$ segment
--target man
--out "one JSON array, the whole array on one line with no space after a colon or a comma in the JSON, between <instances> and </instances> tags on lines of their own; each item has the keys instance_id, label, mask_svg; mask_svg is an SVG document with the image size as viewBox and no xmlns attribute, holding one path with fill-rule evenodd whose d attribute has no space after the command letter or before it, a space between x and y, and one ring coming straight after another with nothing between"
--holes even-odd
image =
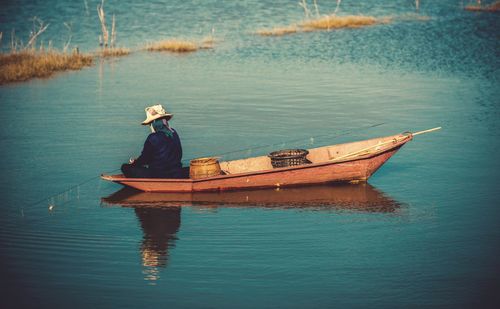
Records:
<instances>
[{"instance_id":1,"label":"man","mask_svg":"<svg viewBox=\"0 0 500 309\"><path fill-rule=\"evenodd\" d=\"M162 105L154 105L145 109L146 115L146 120L142 121L142 125L150 125L152 133L147 136L141 155L136 159L131 159L129 164L123 164L121 170L126 177L135 178L183 178L181 159L182 157L182 149L180 139L176 131L170 127L168 122L174 115L166 112Z\"/></svg>"}]
</instances>

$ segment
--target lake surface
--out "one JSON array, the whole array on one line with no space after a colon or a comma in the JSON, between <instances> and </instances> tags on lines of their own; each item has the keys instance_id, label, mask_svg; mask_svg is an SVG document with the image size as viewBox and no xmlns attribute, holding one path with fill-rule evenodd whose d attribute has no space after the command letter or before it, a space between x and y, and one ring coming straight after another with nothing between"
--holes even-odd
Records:
<instances>
[{"instance_id":1,"label":"lake surface","mask_svg":"<svg viewBox=\"0 0 500 309\"><path fill-rule=\"evenodd\" d=\"M5 308L97 308L120 307L218 308L445 307L497 307L500 300L499 160L500 114L500 14L464 12L462 5L467 1L422 1L418 13L411 1L342 1L339 14L360 14L392 18L389 23L366 28L304 33L280 37L260 37L251 33L260 28L288 25L304 18L297 1L248 1L106 1L107 16L116 15L119 45L137 49L146 43L169 37L202 38L214 32L216 48L183 55L137 52L123 58L101 61L81 71L58 74L52 78L0 86L0 305ZM442 131L416 137L396 154L365 185L331 186L198 196L192 202L170 203L167 196L142 196L98 179L99 173L115 171L130 157L138 155L149 130L141 125L145 107L159 102L176 115L171 122L182 138L185 163L196 157L223 153L223 159L260 155L282 148L307 148L442 126ZM4 49L8 47L12 28L25 42L35 15L51 24L40 40L60 48L68 36L64 22L72 23L72 45L84 51L96 50L100 28L95 8L99 1L16 1L1 3L0 18ZM317 1L323 14L335 11L335 1Z\"/></svg>"}]
</instances>

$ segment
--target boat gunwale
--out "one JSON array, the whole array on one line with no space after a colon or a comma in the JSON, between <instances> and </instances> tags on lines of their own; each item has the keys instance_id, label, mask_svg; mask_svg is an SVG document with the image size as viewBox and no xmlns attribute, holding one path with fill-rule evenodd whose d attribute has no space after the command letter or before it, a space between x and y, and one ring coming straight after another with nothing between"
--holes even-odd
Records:
<instances>
[{"instance_id":1,"label":"boat gunwale","mask_svg":"<svg viewBox=\"0 0 500 309\"><path fill-rule=\"evenodd\" d=\"M199 179L153 178L139 178L115 177L119 175L101 175L101 178L107 180L119 183L126 182L131 182L138 183L136 182L167 183L199 183L222 179L227 179L241 177L245 177L257 175L277 173L295 170L307 169L330 165L340 164L348 162L353 162L372 158L401 147L408 142L412 140L413 136L408 134L403 140L398 141L389 147L378 150L374 152L352 158L347 158L336 161L334 159L327 161L309 164L286 167L276 168L263 170L232 174L219 175L211 177Z\"/></svg>"}]
</instances>

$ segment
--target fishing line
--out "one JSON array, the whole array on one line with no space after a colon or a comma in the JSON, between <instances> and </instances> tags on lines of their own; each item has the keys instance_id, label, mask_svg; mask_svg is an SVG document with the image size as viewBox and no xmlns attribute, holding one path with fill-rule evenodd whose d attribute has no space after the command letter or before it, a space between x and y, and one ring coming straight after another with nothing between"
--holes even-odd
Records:
<instances>
[{"instance_id":1,"label":"fishing line","mask_svg":"<svg viewBox=\"0 0 500 309\"><path fill-rule=\"evenodd\" d=\"M312 140L324 137L329 137L336 138L347 135L353 132L365 129L373 128L379 126L386 124L387 123L380 123L366 126L353 129L348 129L341 131L343 133L332 134L326 133L328 134L323 134L305 138L301 138L265 145L261 145L253 146L248 148L221 153L214 157L220 157L225 156L229 154L233 154L243 152L251 152L258 149L262 149L272 147L289 144L298 142L302 142L306 140ZM186 163L192 159L185 159ZM215 155L210 155L213 156Z\"/></svg>"},{"instance_id":2,"label":"fishing line","mask_svg":"<svg viewBox=\"0 0 500 309\"><path fill-rule=\"evenodd\" d=\"M318 138L325 137L329 137L336 138L347 135L353 132L376 127L386 124L387 123L380 123L366 126L353 129L342 130L341 133L333 134L324 134L306 138L295 139L273 144L255 146L243 149L231 151L223 153L216 155L218 157L226 156L227 155L246 151L250 153L255 150L298 142L302 142L308 139L313 141ZM46 201L49 202L49 208L56 206L55 203L55 198L62 196L77 188L79 196L79 188L84 185L101 177L101 175L98 175L84 180L79 183L68 188L60 192L41 199L29 204L24 207L21 206L20 212L24 217L24 208L29 208L39 204ZM107 174L111 174L120 170L118 167L117 169L107 172ZM182 160L184 162L188 162L195 158L193 158ZM69 202L67 200L64 204Z\"/></svg>"},{"instance_id":3,"label":"fishing line","mask_svg":"<svg viewBox=\"0 0 500 309\"><path fill-rule=\"evenodd\" d=\"M92 181L101 177L99 174L98 176L94 176L83 181L66 189L65 190L55 194L53 194L49 196L36 201L25 206L27 208L29 208L45 201L49 202L50 206L55 206L55 198L59 197L77 188L78 192L78 196L79 196L79 187L84 185ZM111 174L120 170L120 168L107 172ZM24 207L21 207L21 212L23 215L24 211ZM53 203L50 203L52 199Z\"/></svg>"}]
</instances>

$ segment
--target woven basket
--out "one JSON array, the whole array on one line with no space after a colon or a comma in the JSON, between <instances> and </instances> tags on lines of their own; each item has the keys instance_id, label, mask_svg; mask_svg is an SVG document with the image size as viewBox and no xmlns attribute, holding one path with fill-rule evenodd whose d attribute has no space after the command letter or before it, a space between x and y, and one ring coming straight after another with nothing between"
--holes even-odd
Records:
<instances>
[{"instance_id":1,"label":"woven basket","mask_svg":"<svg viewBox=\"0 0 500 309\"><path fill-rule=\"evenodd\" d=\"M201 179L216 176L221 174L220 166L217 158L208 157L206 158L202 158L194 159L190 161L190 179Z\"/></svg>"},{"instance_id":2,"label":"woven basket","mask_svg":"<svg viewBox=\"0 0 500 309\"><path fill-rule=\"evenodd\" d=\"M286 150L281 150L269 153L268 157L270 157L273 168L277 168L294 166L307 164L311 163L306 157L309 152L304 149L284 149Z\"/></svg>"}]
</instances>

